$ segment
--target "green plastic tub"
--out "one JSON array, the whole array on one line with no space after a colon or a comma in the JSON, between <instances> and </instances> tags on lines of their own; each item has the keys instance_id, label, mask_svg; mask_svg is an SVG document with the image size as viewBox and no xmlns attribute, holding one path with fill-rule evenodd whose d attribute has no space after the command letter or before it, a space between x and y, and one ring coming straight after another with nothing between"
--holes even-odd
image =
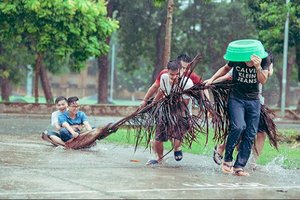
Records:
<instances>
[{"instance_id":1,"label":"green plastic tub","mask_svg":"<svg viewBox=\"0 0 300 200\"><path fill-rule=\"evenodd\" d=\"M263 45L262 44L259 40L249 39L246 39L242 40L238 40L230 42L227 48L226 53L223 57L225 60L238 62L251 61L250 57L254 54L258 56L263 59L264 57L265 59L268 55L268 54L265 50Z\"/></svg>"}]
</instances>

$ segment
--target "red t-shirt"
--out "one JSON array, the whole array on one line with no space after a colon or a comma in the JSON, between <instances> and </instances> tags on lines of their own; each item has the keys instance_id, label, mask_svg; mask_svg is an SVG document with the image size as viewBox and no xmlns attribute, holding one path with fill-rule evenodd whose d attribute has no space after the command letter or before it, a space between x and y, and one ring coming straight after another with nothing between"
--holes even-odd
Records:
<instances>
[{"instance_id":1,"label":"red t-shirt","mask_svg":"<svg viewBox=\"0 0 300 200\"><path fill-rule=\"evenodd\" d=\"M199 82L200 83L202 83L202 81L198 75L193 72L192 72L189 78L192 80L193 84L195 84ZM165 69L161 71L158 76L155 83L159 85L160 85L160 81L161 75L168 72L168 71L169 70Z\"/></svg>"}]
</instances>

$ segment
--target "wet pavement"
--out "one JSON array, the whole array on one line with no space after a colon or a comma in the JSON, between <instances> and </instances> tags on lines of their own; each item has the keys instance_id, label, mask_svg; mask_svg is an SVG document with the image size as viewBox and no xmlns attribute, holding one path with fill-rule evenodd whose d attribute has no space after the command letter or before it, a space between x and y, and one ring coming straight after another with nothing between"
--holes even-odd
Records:
<instances>
[{"instance_id":1,"label":"wet pavement","mask_svg":"<svg viewBox=\"0 0 300 200\"><path fill-rule=\"evenodd\" d=\"M55 147L41 139L41 130L49 130L50 119L17 118L1 117L0 122L0 199L62 199L66 198L87 199L204 199L210 198L215 199L300 199L300 175L299 170L289 170L281 168L275 161L265 166L259 166L259 170L253 171L249 169L250 177L239 177L223 173L220 166L216 165L211 157L185 153L182 161L176 163L172 153L167 155L164 163L153 166L145 166L146 161L154 158L153 152L140 146L135 153L132 145L122 145L115 143L109 143L104 140L98 141L96 146L88 149L80 150L65 150L60 147ZM103 125L119 120L120 118L93 118L88 118L92 126ZM131 162L136 159L141 162Z\"/></svg>"}]
</instances>

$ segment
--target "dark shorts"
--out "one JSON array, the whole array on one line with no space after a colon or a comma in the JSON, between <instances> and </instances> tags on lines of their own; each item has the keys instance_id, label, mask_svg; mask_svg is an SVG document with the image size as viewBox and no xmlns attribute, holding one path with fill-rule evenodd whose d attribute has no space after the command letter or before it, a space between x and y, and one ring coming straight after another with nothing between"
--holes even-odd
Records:
<instances>
[{"instance_id":1,"label":"dark shorts","mask_svg":"<svg viewBox=\"0 0 300 200\"><path fill-rule=\"evenodd\" d=\"M186 134L188 129L189 129L189 124L187 120L189 118L182 118L182 127L178 127L182 129L181 134L180 132L172 133L167 133L166 131L166 127L164 125L160 126L157 126L156 129L155 140L161 142L165 142L171 139L176 139L182 141L183 141L184 138ZM179 121L178 124L181 124Z\"/></svg>"},{"instance_id":2,"label":"dark shorts","mask_svg":"<svg viewBox=\"0 0 300 200\"><path fill-rule=\"evenodd\" d=\"M51 131L47 132L47 134L48 136L53 135L54 135L60 138L61 136L56 132Z\"/></svg>"}]
</instances>

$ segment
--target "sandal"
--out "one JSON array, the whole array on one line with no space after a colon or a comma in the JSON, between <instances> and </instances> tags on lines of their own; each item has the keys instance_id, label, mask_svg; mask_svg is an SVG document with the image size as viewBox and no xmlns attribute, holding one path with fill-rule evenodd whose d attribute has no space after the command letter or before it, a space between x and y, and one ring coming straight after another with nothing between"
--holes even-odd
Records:
<instances>
[{"instance_id":1,"label":"sandal","mask_svg":"<svg viewBox=\"0 0 300 200\"><path fill-rule=\"evenodd\" d=\"M222 171L226 173L233 173L233 165L232 164L230 165L225 162L223 162L222 165Z\"/></svg>"},{"instance_id":2,"label":"sandal","mask_svg":"<svg viewBox=\"0 0 300 200\"><path fill-rule=\"evenodd\" d=\"M147 167L149 165L155 165L160 163L158 161L153 159L154 160L150 160L146 163Z\"/></svg>"},{"instance_id":3,"label":"sandal","mask_svg":"<svg viewBox=\"0 0 300 200\"><path fill-rule=\"evenodd\" d=\"M245 171L241 168L237 168L237 170L235 167L234 171L234 175L237 176L241 176L246 177L250 176L249 173L243 172Z\"/></svg>"},{"instance_id":4,"label":"sandal","mask_svg":"<svg viewBox=\"0 0 300 200\"><path fill-rule=\"evenodd\" d=\"M182 150L178 151L174 151L174 156L176 161L178 161L182 160L183 157Z\"/></svg>"},{"instance_id":5,"label":"sandal","mask_svg":"<svg viewBox=\"0 0 300 200\"><path fill-rule=\"evenodd\" d=\"M213 159L216 164L221 165L223 157L217 150L218 145L217 144L214 148Z\"/></svg>"}]
</instances>

